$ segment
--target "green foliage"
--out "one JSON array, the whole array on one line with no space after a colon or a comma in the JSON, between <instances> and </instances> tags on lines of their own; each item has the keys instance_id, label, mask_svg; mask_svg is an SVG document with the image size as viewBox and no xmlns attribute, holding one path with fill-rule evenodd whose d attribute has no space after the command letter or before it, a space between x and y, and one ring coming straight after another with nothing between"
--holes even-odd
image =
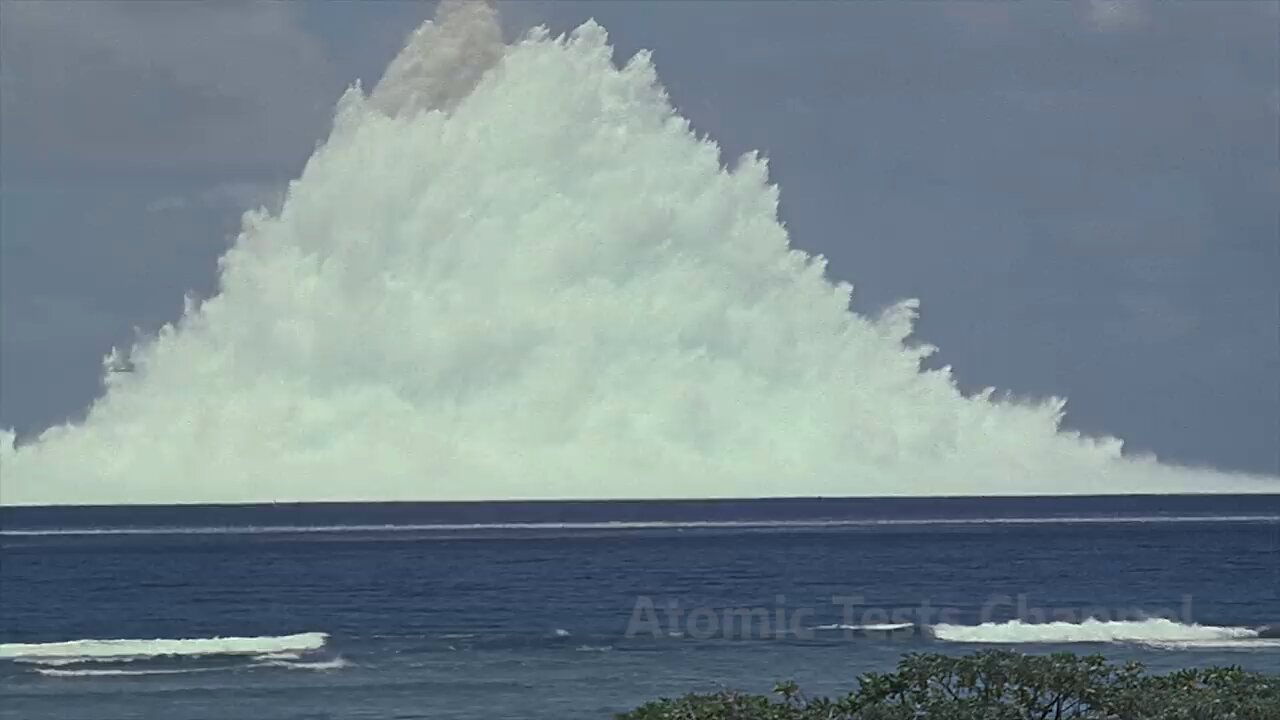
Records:
<instances>
[{"instance_id":1,"label":"green foliage","mask_svg":"<svg viewBox=\"0 0 1280 720\"><path fill-rule=\"evenodd\" d=\"M839 699L805 698L794 682L777 685L774 697L726 692L655 701L615 718L619 720L1280 720L1280 677L1248 673L1236 667L1182 670L1168 675L1148 675L1140 664L1112 665L1099 655L1082 657L1067 653L1036 657L1006 651L989 651L961 657L932 654L906 654L895 672L863 674L857 691Z\"/></svg>"}]
</instances>

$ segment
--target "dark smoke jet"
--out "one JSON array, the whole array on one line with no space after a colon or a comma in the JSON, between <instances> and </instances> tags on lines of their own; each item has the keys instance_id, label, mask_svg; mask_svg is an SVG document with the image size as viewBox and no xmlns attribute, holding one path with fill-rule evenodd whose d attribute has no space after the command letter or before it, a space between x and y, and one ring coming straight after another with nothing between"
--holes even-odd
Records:
<instances>
[{"instance_id":1,"label":"dark smoke jet","mask_svg":"<svg viewBox=\"0 0 1280 720\"><path fill-rule=\"evenodd\" d=\"M443 0L438 7L434 19L421 25L409 38L405 47L392 61L371 94L370 103L390 116L403 116L430 110L450 110L473 90L485 73L501 59L505 48L496 10L491 3L478 0Z\"/></svg>"}]
</instances>

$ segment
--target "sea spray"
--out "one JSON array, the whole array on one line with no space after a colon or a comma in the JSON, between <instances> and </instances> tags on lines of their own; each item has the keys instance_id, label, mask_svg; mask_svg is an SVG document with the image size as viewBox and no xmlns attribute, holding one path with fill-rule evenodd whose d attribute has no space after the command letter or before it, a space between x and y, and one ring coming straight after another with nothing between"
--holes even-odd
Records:
<instances>
[{"instance_id":1,"label":"sea spray","mask_svg":"<svg viewBox=\"0 0 1280 720\"><path fill-rule=\"evenodd\" d=\"M985 623L974 626L943 624L934 625L928 630L932 636L942 641L991 644L1042 643L1060 644L1071 643L1136 642L1221 642L1256 639L1259 634L1257 629L1241 627L1223 627L1181 623L1165 618L1155 618L1139 621L1108 621L1089 619L1077 623L1069 622L1027 623L1016 620L1003 623Z\"/></svg>"},{"instance_id":2,"label":"sea spray","mask_svg":"<svg viewBox=\"0 0 1280 720\"><path fill-rule=\"evenodd\" d=\"M281 636L189 638L185 639L87 639L59 642L37 643L0 643L0 659L15 659L51 663L61 660L83 661L90 660L121 660L167 656L240 655L258 655L318 650L327 643L328 635L322 631Z\"/></svg>"},{"instance_id":3,"label":"sea spray","mask_svg":"<svg viewBox=\"0 0 1280 720\"><path fill-rule=\"evenodd\" d=\"M0 502L7 504L801 496L1277 491L1276 480L1159 465L1154 459L1123 458L1120 441L1061 431L1064 401L1023 402L958 392L948 369L921 370L932 348L909 341L918 305L909 299L873 319L850 312L851 286L828 279L824 259L795 250L777 217L778 189L768 183L766 162L752 153L723 167L717 145L696 136L669 103L647 52L615 67L605 31L592 21L559 38L540 28L506 47L490 6L448 1L436 22L417 31L370 96L354 86L338 102L332 134L307 163L278 212L247 212L240 235L220 263L220 292L126 353L133 372L106 374L104 391L81 424L55 427L17 448L12 433L0 435Z\"/></svg>"}]
</instances>

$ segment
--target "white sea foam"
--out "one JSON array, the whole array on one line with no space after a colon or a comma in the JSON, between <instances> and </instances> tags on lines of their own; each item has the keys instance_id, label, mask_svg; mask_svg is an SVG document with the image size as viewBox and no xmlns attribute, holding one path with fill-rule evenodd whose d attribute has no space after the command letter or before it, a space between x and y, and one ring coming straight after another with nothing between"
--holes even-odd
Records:
<instances>
[{"instance_id":1,"label":"white sea foam","mask_svg":"<svg viewBox=\"0 0 1280 720\"><path fill-rule=\"evenodd\" d=\"M270 667L297 670L322 671L340 669L348 667L352 664L344 658L340 656L324 660L300 661L282 659L270 660L265 660L253 663L250 667Z\"/></svg>"},{"instance_id":2,"label":"white sea foam","mask_svg":"<svg viewBox=\"0 0 1280 720\"><path fill-rule=\"evenodd\" d=\"M1043 623L1026 623L1016 620L1004 623L986 623L974 626L939 624L930 627L930 634L942 641L981 644L1061 644L1131 642L1142 643L1228 642L1256 638L1259 632L1253 628L1207 626L1195 624L1183 624L1164 618L1136 621L1106 621L1090 619L1080 623L1057 622Z\"/></svg>"},{"instance_id":3,"label":"white sea foam","mask_svg":"<svg viewBox=\"0 0 1280 720\"><path fill-rule=\"evenodd\" d=\"M4 658L20 664L35 664L53 667L74 665L98 662L112 662L133 660L138 658L115 658L107 657L103 658L91 657L67 656L69 657L24 657Z\"/></svg>"},{"instance_id":4,"label":"white sea foam","mask_svg":"<svg viewBox=\"0 0 1280 720\"><path fill-rule=\"evenodd\" d=\"M359 533L502 531L691 529L811 528L873 526L1113 524L1210 523L1280 523L1280 515L1231 515L1213 516L1191 515L1119 515L1115 516L953 518L904 518L716 521L600 521L578 522L441 523L360 525L168 527L20 529L0 531L0 537L151 535L213 535Z\"/></svg>"},{"instance_id":5,"label":"white sea foam","mask_svg":"<svg viewBox=\"0 0 1280 720\"><path fill-rule=\"evenodd\" d=\"M280 653L255 658L255 662L240 666L233 666L174 668L146 668L142 669L120 668L81 668L65 669L61 663L46 663L34 669L37 673L51 677L73 678L78 677L133 677L163 675L178 675L226 671L233 670L239 667L260 668L276 668L296 670L321 671L341 669L350 666L350 662L340 656L328 659L304 661L296 654Z\"/></svg>"},{"instance_id":6,"label":"white sea foam","mask_svg":"<svg viewBox=\"0 0 1280 720\"><path fill-rule=\"evenodd\" d=\"M302 655L297 652L277 652L258 655L253 659L263 661L296 661L302 659Z\"/></svg>"},{"instance_id":7,"label":"white sea foam","mask_svg":"<svg viewBox=\"0 0 1280 720\"><path fill-rule=\"evenodd\" d=\"M341 500L730 497L1280 491L1280 480L1169 466L1122 456L1120 440L1061 430L1065 401L999 399L992 390L962 396L948 369L921 370L933 348L910 341L918 303L908 299L871 318L850 312L851 286L828 278L825 260L791 248L765 162L752 153L724 167L715 144L697 137L666 97L647 52L615 67L604 29L590 21L563 38L539 30L506 47L490 7L444 2L439 22L417 32L369 97L357 86L341 97L330 137L313 155L277 213L252 212L220 265L219 293L125 353L135 372L104 372L105 390L81 424L53 427L20 448L12 432L0 433L4 504L245 502L281 500Z\"/></svg>"},{"instance_id":8,"label":"white sea foam","mask_svg":"<svg viewBox=\"0 0 1280 720\"><path fill-rule=\"evenodd\" d=\"M165 675L175 675L224 671L233 668L227 667L179 668L130 669L109 668L61 669L45 667L36 668L37 673L51 677L123 677Z\"/></svg>"},{"instance_id":9,"label":"white sea foam","mask_svg":"<svg viewBox=\"0 0 1280 720\"><path fill-rule=\"evenodd\" d=\"M817 626L811 629L818 630L841 630L867 632L890 632L913 628L915 627L912 623L888 623L884 624L868 624L864 625L850 624L832 624Z\"/></svg>"},{"instance_id":10,"label":"white sea foam","mask_svg":"<svg viewBox=\"0 0 1280 720\"><path fill-rule=\"evenodd\" d=\"M1244 639L1212 640L1158 641L1153 640L1141 641L1142 646L1158 649L1182 651L1194 651L1198 650L1207 651L1241 651L1280 650L1280 638L1248 638Z\"/></svg>"},{"instance_id":11,"label":"white sea foam","mask_svg":"<svg viewBox=\"0 0 1280 720\"><path fill-rule=\"evenodd\" d=\"M246 637L222 637L187 639L86 639L63 642L43 643L12 643L0 644L0 659L40 662L44 664L62 664L92 660L121 660L173 656L252 655L311 651L321 649L328 639L325 633L313 632L282 636Z\"/></svg>"}]
</instances>

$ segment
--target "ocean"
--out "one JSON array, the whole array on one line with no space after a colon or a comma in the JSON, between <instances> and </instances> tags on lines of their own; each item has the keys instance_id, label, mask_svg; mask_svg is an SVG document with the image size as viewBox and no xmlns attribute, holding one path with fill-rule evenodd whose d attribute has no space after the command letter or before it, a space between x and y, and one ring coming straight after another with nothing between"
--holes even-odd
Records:
<instances>
[{"instance_id":1,"label":"ocean","mask_svg":"<svg viewBox=\"0 0 1280 720\"><path fill-rule=\"evenodd\" d=\"M309 504L241 506L2 508L0 518L0 718L318 719L323 718L602 718L658 697L726 687L768 691L777 680L795 679L811 694L851 691L862 672L891 669L906 652L962 653L992 646L1038 653L1065 650L1140 661L1157 670L1221 663L1280 673L1280 639L1265 626L1280 622L1280 496L1215 496L486 503Z\"/></svg>"}]
</instances>

